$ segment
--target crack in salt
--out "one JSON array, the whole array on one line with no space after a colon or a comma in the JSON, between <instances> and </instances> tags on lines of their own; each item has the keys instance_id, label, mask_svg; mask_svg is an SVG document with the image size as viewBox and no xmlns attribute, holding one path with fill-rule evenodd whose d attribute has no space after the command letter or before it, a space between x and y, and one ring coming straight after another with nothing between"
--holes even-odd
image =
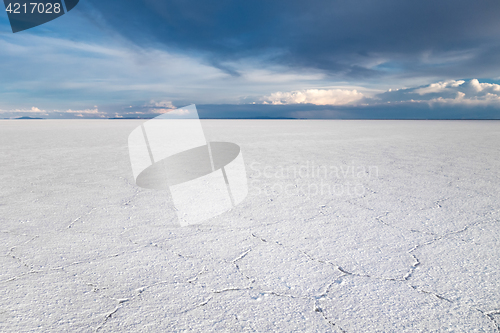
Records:
<instances>
[{"instance_id":1,"label":"crack in salt","mask_svg":"<svg viewBox=\"0 0 500 333\"><path fill-rule=\"evenodd\" d=\"M128 178L120 177L119 178L123 180L124 180L126 184L130 187L131 187L136 190L135 191L129 198L122 200L124 201L123 205L128 206L141 192L141 191L136 185L131 183ZM131 206L134 207L134 205Z\"/></svg>"},{"instance_id":2,"label":"crack in salt","mask_svg":"<svg viewBox=\"0 0 500 333\"><path fill-rule=\"evenodd\" d=\"M475 226L479 225L483 223L488 223L485 221L478 221L474 223L469 225L468 225L461 229L447 233L443 235L437 237L427 242L417 245L410 249L407 253L408 254L413 257L414 261L409 271L403 278L405 281L409 281L415 271L421 263L417 256L412 253L418 249L432 244L438 241L446 238L450 236L455 235L462 233Z\"/></svg>"},{"instance_id":3,"label":"crack in salt","mask_svg":"<svg viewBox=\"0 0 500 333\"><path fill-rule=\"evenodd\" d=\"M500 314L500 310L495 310L486 312L478 308L471 308L478 311L488 318L495 326L497 332L500 332L500 322L495 320L494 315Z\"/></svg>"},{"instance_id":4,"label":"crack in salt","mask_svg":"<svg viewBox=\"0 0 500 333\"><path fill-rule=\"evenodd\" d=\"M325 292L319 296L299 297L292 295L276 293L277 292L267 292L268 294L281 297L285 297L306 299L310 299L314 300L314 312L321 314L322 318L329 324L336 329L342 331L340 332L346 333L346 331L340 327L337 323L331 321L326 315L323 310L319 305L319 300L326 296L330 287L336 282L334 281L327 286ZM342 273L346 275L357 275L343 269L343 268L338 265L334 264L330 262L314 258L304 251L298 250L301 254L305 256L310 260L318 262L325 264L331 265ZM281 243L277 241L268 242L267 240L253 233L251 233L252 236L267 244L275 244L282 247L289 248Z\"/></svg>"},{"instance_id":5,"label":"crack in salt","mask_svg":"<svg viewBox=\"0 0 500 333\"><path fill-rule=\"evenodd\" d=\"M449 303L453 303L454 302L448 299L443 296L433 292L422 289L408 283L407 285L413 289L414 290L418 292L426 294L431 295L441 300L445 301Z\"/></svg>"},{"instance_id":6,"label":"crack in salt","mask_svg":"<svg viewBox=\"0 0 500 333\"><path fill-rule=\"evenodd\" d=\"M212 290L211 293L218 294L227 292L236 291L253 290L254 288L250 286L248 287L241 288L237 287L232 287L219 290Z\"/></svg>"},{"instance_id":7,"label":"crack in salt","mask_svg":"<svg viewBox=\"0 0 500 333\"><path fill-rule=\"evenodd\" d=\"M20 257L18 257L14 254L14 250L17 246L21 245L25 245L39 237L38 234L30 239L24 242L10 248L5 256L10 257L17 261L23 266L24 266L30 270L30 271L30 272L22 274L22 276L32 272L33 270L33 265L29 265L23 261Z\"/></svg>"},{"instance_id":8,"label":"crack in salt","mask_svg":"<svg viewBox=\"0 0 500 333\"><path fill-rule=\"evenodd\" d=\"M249 280L251 284L255 282L255 279L253 279L245 274L241 269L237 263L237 261L238 261L244 258L248 253L252 251L251 247L250 249L249 249L241 254L236 258L231 261L231 262L235 267L239 274L240 274L248 280Z\"/></svg>"},{"instance_id":9,"label":"crack in salt","mask_svg":"<svg viewBox=\"0 0 500 333\"><path fill-rule=\"evenodd\" d=\"M187 309L183 311L176 313L179 314L185 314L199 308L204 306L208 304L213 298L214 297L210 296L204 301L200 303L189 309Z\"/></svg>"},{"instance_id":10,"label":"crack in salt","mask_svg":"<svg viewBox=\"0 0 500 333\"><path fill-rule=\"evenodd\" d=\"M434 202L434 205L435 203L436 207L434 207L434 209L438 209L443 207L439 204L442 202L449 200L449 198L442 198L444 199L440 199Z\"/></svg>"},{"instance_id":11,"label":"crack in salt","mask_svg":"<svg viewBox=\"0 0 500 333\"><path fill-rule=\"evenodd\" d=\"M376 217L375 216L375 220L382 224L391 228L399 230L405 232L417 233L435 237L437 236L437 234L429 232L419 230L415 229L408 229L390 224L384 221L383 218L388 216L391 212L387 211L383 214Z\"/></svg>"},{"instance_id":12,"label":"crack in salt","mask_svg":"<svg viewBox=\"0 0 500 333\"><path fill-rule=\"evenodd\" d=\"M96 208L94 207L89 210L91 211L89 211L85 214L78 217L71 222L67 227L67 229L71 229L75 223L82 219L85 215L90 215Z\"/></svg>"},{"instance_id":13,"label":"crack in salt","mask_svg":"<svg viewBox=\"0 0 500 333\"><path fill-rule=\"evenodd\" d=\"M96 328L94 332L97 332L104 327L104 326L107 322L112 316L114 314L122 307L119 305L113 310L107 314L106 314L102 323Z\"/></svg>"},{"instance_id":14,"label":"crack in salt","mask_svg":"<svg viewBox=\"0 0 500 333\"><path fill-rule=\"evenodd\" d=\"M421 263L415 255L411 253L417 249L431 244L446 237L464 232L470 228L485 222L477 222L459 230L448 233L425 243L416 246L409 250L407 253L411 255L414 260L411 271L402 278L404 279L395 279L378 277L353 273L346 270L340 266L325 260L318 259L313 257L306 252L301 250L297 250L309 259L320 263L334 266L338 270L345 275L362 277L379 280L392 281L404 283L409 287L418 292L434 296L436 299L450 303L456 303L439 294L429 291L421 289L416 286L410 284L409 280L413 272ZM319 300L323 299L327 295L330 288L335 282L335 281L327 285L325 292L321 295L314 297L315 303L314 311L321 314L326 321L336 328L343 332L347 332L337 324L330 321L319 304ZM467 306L471 309L479 312L482 314L495 325L497 331L500 333L500 324L495 321L493 315L500 314L500 310L485 312L477 308ZM277 241L269 241L252 233L251 235L265 243L270 244L276 244L283 247L288 248L288 247ZM272 293L273 295L280 296L286 296L283 295ZM288 297L295 297L291 295Z\"/></svg>"},{"instance_id":15,"label":"crack in salt","mask_svg":"<svg viewBox=\"0 0 500 333\"><path fill-rule=\"evenodd\" d=\"M193 283L197 281L200 275L204 274L205 273L209 271L207 270L205 266L201 271L196 274L197 275L192 278L187 280L187 283Z\"/></svg>"}]
</instances>

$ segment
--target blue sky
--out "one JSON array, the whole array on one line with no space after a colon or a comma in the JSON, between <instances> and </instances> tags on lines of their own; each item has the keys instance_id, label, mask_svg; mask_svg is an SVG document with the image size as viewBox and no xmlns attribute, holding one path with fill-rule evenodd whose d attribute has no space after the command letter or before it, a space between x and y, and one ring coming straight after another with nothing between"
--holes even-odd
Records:
<instances>
[{"instance_id":1,"label":"blue sky","mask_svg":"<svg viewBox=\"0 0 500 333\"><path fill-rule=\"evenodd\" d=\"M418 119L500 119L500 0L470 1L466 0L414 1L378 0L287 1L127 0L81 0L71 12L43 25L13 35L5 11L0 16L0 118L28 116L50 118L152 117L174 108L196 103L201 117L234 118L248 117Z\"/></svg>"}]
</instances>

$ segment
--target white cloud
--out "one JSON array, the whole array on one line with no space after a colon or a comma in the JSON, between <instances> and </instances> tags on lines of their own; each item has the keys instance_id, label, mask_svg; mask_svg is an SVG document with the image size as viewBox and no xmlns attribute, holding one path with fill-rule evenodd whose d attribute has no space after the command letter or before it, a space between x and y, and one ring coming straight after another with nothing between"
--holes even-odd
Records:
<instances>
[{"instance_id":1,"label":"white cloud","mask_svg":"<svg viewBox=\"0 0 500 333\"><path fill-rule=\"evenodd\" d=\"M390 90L371 99L366 101L370 104L375 104L388 103L392 104L411 103L418 103L427 104L433 106L437 105L444 106L466 106L470 107L477 106L493 106L500 107L500 85L492 83L481 83L476 78L468 81L460 80L453 80L433 83L423 87L394 90Z\"/></svg>"},{"instance_id":2,"label":"white cloud","mask_svg":"<svg viewBox=\"0 0 500 333\"><path fill-rule=\"evenodd\" d=\"M470 85L473 90L477 92L487 91L492 92L500 92L500 85L496 84L485 83L481 83L476 79L474 79L470 81Z\"/></svg>"},{"instance_id":3,"label":"white cloud","mask_svg":"<svg viewBox=\"0 0 500 333\"><path fill-rule=\"evenodd\" d=\"M337 89L307 89L307 90L287 92L276 92L263 98L262 100L264 104L273 104L277 105L288 104L304 104L327 105L344 105L353 104L365 97L363 93L358 92L357 90Z\"/></svg>"},{"instance_id":4,"label":"white cloud","mask_svg":"<svg viewBox=\"0 0 500 333\"><path fill-rule=\"evenodd\" d=\"M463 83L448 85L447 90L448 94L443 94L443 96L433 98L426 102L432 105L436 104L447 105L479 106L500 106L500 85L489 83L480 83L477 79L473 79L467 82L463 81L455 81L455 83L461 82Z\"/></svg>"},{"instance_id":5,"label":"white cloud","mask_svg":"<svg viewBox=\"0 0 500 333\"><path fill-rule=\"evenodd\" d=\"M77 110L73 110L69 109L64 112L69 113L87 114L100 114L100 113L97 106L93 106L95 107L92 109Z\"/></svg>"},{"instance_id":6,"label":"white cloud","mask_svg":"<svg viewBox=\"0 0 500 333\"><path fill-rule=\"evenodd\" d=\"M181 108L179 109L171 110L169 113L176 115L185 115L190 113L191 112L187 109L183 109Z\"/></svg>"},{"instance_id":7,"label":"white cloud","mask_svg":"<svg viewBox=\"0 0 500 333\"><path fill-rule=\"evenodd\" d=\"M466 82L462 80L454 81L456 80L451 80L449 81L441 82L430 84L429 86L421 88L414 90L414 92L420 94L418 95L423 95L431 93L437 93L449 90L449 88L455 88L464 84Z\"/></svg>"},{"instance_id":8,"label":"white cloud","mask_svg":"<svg viewBox=\"0 0 500 333\"><path fill-rule=\"evenodd\" d=\"M90 116L98 116L102 118L106 117L105 113L99 111L97 106L93 106L95 107L92 109L75 110L69 109L64 112L67 113L74 115L74 116L82 118Z\"/></svg>"},{"instance_id":9,"label":"white cloud","mask_svg":"<svg viewBox=\"0 0 500 333\"><path fill-rule=\"evenodd\" d=\"M156 102L154 100L150 101L150 103L151 106L166 108L174 108L174 107L171 101L164 101Z\"/></svg>"},{"instance_id":10,"label":"white cloud","mask_svg":"<svg viewBox=\"0 0 500 333\"><path fill-rule=\"evenodd\" d=\"M109 104L109 100L119 100L128 104L134 101L156 99L168 92L169 97L196 102L200 99L214 100L214 91L220 92L226 90L214 88L227 84L228 74L217 68L206 64L201 58L169 52L162 49L146 48L139 48L126 42L112 42L95 44L87 42L77 42L57 38L25 34L15 39L11 37L0 39L0 60L3 80L0 84L0 89L27 91L21 98L29 103L31 98L44 99L48 89L59 97L43 100L52 109L77 109L77 105L87 102ZM20 101L11 99L2 101L2 109L8 109L8 104L16 106ZM29 70L18 70L29 64ZM79 99L74 101L74 93L78 93ZM42 80L32 80L33 77L45 78Z\"/></svg>"},{"instance_id":11,"label":"white cloud","mask_svg":"<svg viewBox=\"0 0 500 333\"><path fill-rule=\"evenodd\" d=\"M257 102L260 97L276 91L289 92L299 89L311 89L317 87L330 88L332 82L330 77L318 70L300 69L282 65L270 65L264 56L242 59L236 62L225 61L214 65L193 53L184 54L161 48L157 49L153 47L141 48L125 40L104 39L91 42L69 40L59 38L27 34L15 38L8 36L0 40L0 68L3 80L0 84L0 90L17 91L21 98L3 100L0 104L1 109L26 108L35 100L44 102L44 108L64 110L70 109L77 110L83 105L91 104L108 105L112 101L119 101L115 104L140 104L144 101L167 99L176 104L212 104L239 103L249 100ZM166 104L164 108L156 107L155 113L167 112L172 107ZM338 96L336 103L341 103L347 96ZM27 64L31 64L28 70L18 70ZM33 81L33 77L45 78ZM19 105L20 100L28 105ZM357 92L365 92L362 87ZM58 98L47 97L56 95Z\"/></svg>"},{"instance_id":12,"label":"white cloud","mask_svg":"<svg viewBox=\"0 0 500 333\"><path fill-rule=\"evenodd\" d=\"M42 110L37 107L32 107L29 109L22 109L4 110L0 110L0 113L37 113L44 114L47 112L44 110Z\"/></svg>"},{"instance_id":13,"label":"white cloud","mask_svg":"<svg viewBox=\"0 0 500 333\"><path fill-rule=\"evenodd\" d=\"M466 96L466 94L462 92L457 92L456 98L445 98L441 97L432 99L427 102L431 105L437 104L444 105L453 105L476 106L500 106L500 95L489 93L485 95L481 96Z\"/></svg>"},{"instance_id":14,"label":"white cloud","mask_svg":"<svg viewBox=\"0 0 500 333\"><path fill-rule=\"evenodd\" d=\"M135 112L142 114L147 113L151 113L162 114L167 113L175 115L185 115L190 113L188 109L176 108L171 101L164 100L162 101L157 102L153 100L152 99L149 103L144 106L144 108L148 111L146 112Z\"/></svg>"},{"instance_id":15,"label":"white cloud","mask_svg":"<svg viewBox=\"0 0 500 333\"><path fill-rule=\"evenodd\" d=\"M147 109L149 113L155 113L162 114L168 112L172 113L172 110L176 108L175 107L171 101L164 101L156 102L152 99L146 106Z\"/></svg>"},{"instance_id":16,"label":"white cloud","mask_svg":"<svg viewBox=\"0 0 500 333\"><path fill-rule=\"evenodd\" d=\"M474 95L480 93L485 93L483 94L491 93L495 94L500 92L500 85L496 84L486 83L480 83L477 79L473 79L468 82L461 80L453 80L435 83L429 85L424 87L413 90L413 92L423 95L431 93L441 93L446 92L455 93L459 91L465 92L469 95Z\"/></svg>"}]
</instances>

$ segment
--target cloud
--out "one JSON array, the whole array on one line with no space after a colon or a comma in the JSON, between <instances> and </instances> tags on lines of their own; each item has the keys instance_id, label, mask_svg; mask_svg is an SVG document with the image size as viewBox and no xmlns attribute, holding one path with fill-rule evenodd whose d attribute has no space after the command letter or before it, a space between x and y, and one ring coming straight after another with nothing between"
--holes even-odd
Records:
<instances>
[{"instance_id":1,"label":"cloud","mask_svg":"<svg viewBox=\"0 0 500 333\"><path fill-rule=\"evenodd\" d=\"M156 113L166 112L175 106L206 103L238 103L247 98L257 98L273 91L294 91L297 87L326 86L329 77L317 71L301 71L282 65L271 66L263 60L251 58L226 63L241 75L233 76L214 66L196 54L184 54L165 49L160 46L142 48L127 41L117 40L82 40L75 41L26 33L22 35L5 35L0 38L0 70L2 77L0 84L0 92L10 92L1 95L0 109L28 109L34 103L41 103L46 110L85 110L90 105L108 105L112 103L123 105L146 106ZM168 100L168 104L154 104ZM145 112L144 108L139 112Z\"/></svg>"},{"instance_id":2,"label":"cloud","mask_svg":"<svg viewBox=\"0 0 500 333\"><path fill-rule=\"evenodd\" d=\"M461 91L462 92L468 92L471 94L480 94L494 93L492 94L500 93L500 85L491 83L481 83L476 79L472 79L467 83L463 80L450 80L450 81L434 83L424 87L413 90L420 95L424 95L434 93L438 93L449 92L453 93Z\"/></svg>"},{"instance_id":3,"label":"cloud","mask_svg":"<svg viewBox=\"0 0 500 333\"><path fill-rule=\"evenodd\" d=\"M98 114L100 113L97 106L93 106L95 107L92 109L77 110L73 110L69 109L64 112L68 113L72 113L87 114Z\"/></svg>"},{"instance_id":4,"label":"cloud","mask_svg":"<svg viewBox=\"0 0 500 333\"><path fill-rule=\"evenodd\" d=\"M0 38L0 70L2 77L0 84L0 91L13 92L2 96L1 109L27 109L33 100L42 101L45 109L78 110L83 106L90 104L109 104L109 101L122 101L126 104L138 101L159 100L164 96L194 102L204 97L209 101L215 95L206 87L214 87L214 82L223 84L228 75L220 70L204 63L196 56L188 56L154 48L140 48L126 41L116 40L88 41L75 41L26 33L22 35L5 35ZM197 100L192 101L194 95Z\"/></svg>"},{"instance_id":5,"label":"cloud","mask_svg":"<svg viewBox=\"0 0 500 333\"><path fill-rule=\"evenodd\" d=\"M500 85L495 83L481 82L475 78L470 80L448 80L415 87L392 89L379 93L369 91L362 93L357 89L307 89L288 92L275 92L260 99L262 104L281 106L296 106L305 105L302 110L295 108L286 113L281 109L279 114L283 117L314 118L371 118L383 119L385 117L393 119L453 119L498 118L500 107ZM474 107L488 108L480 112ZM322 110L321 106L326 106Z\"/></svg>"},{"instance_id":6,"label":"cloud","mask_svg":"<svg viewBox=\"0 0 500 333\"><path fill-rule=\"evenodd\" d=\"M306 7L301 0L290 0L233 2L229 1L209 2L202 0L166 0L120 1L121 11L115 11L117 1L88 0L95 10L101 13L102 20L114 29L139 45L148 46L159 43L182 50L196 51L215 64L251 56L274 55L268 58L269 63L278 64L299 68L319 69L335 76L353 79L377 78L405 74L438 78L500 76L500 70L497 65L497 56L500 45L500 2L493 0L474 1L434 0L408 1L392 0L374 1L370 0L336 1L310 0Z\"/></svg>"},{"instance_id":7,"label":"cloud","mask_svg":"<svg viewBox=\"0 0 500 333\"><path fill-rule=\"evenodd\" d=\"M444 105L453 105L473 107L476 106L495 106L500 107L500 95L490 93L480 96L466 96L466 94L462 92L457 92L456 98L446 98L440 97L432 99L427 102L431 105L437 104Z\"/></svg>"},{"instance_id":8,"label":"cloud","mask_svg":"<svg viewBox=\"0 0 500 333\"><path fill-rule=\"evenodd\" d=\"M167 113L173 115L177 115L177 116L190 114L189 109L177 108L171 101L165 100L160 101L150 100L149 102L141 106L129 106L125 108L120 112L114 112L114 117L120 118L125 116L134 118L138 117L153 118L161 114ZM112 114L113 112L109 112L107 113Z\"/></svg>"},{"instance_id":9,"label":"cloud","mask_svg":"<svg viewBox=\"0 0 500 333\"><path fill-rule=\"evenodd\" d=\"M47 112L44 110L42 110L37 107L32 107L29 109L20 109L4 110L0 110L0 113L31 113L36 114L41 113L39 114L44 114Z\"/></svg>"},{"instance_id":10,"label":"cloud","mask_svg":"<svg viewBox=\"0 0 500 333\"><path fill-rule=\"evenodd\" d=\"M500 85L496 84L486 83L481 83L476 79L474 79L470 81L470 85L472 89L473 89L477 92L489 91L490 92L500 93Z\"/></svg>"},{"instance_id":11,"label":"cloud","mask_svg":"<svg viewBox=\"0 0 500 333\"><path fill-rule=\"evenodd\" d=\"M175 115L185 115L190 114L190 111L188 109L184 109L180 108L178 109L172 110L168 113Z\"/></svg>"},{"instance_id":12,"label":"cloud","mask_svg":"<svg viewBox=\"0 0 500 333\"><path fill-rule=\"evenodd\" d=\"M264 104L273 104L277 105L288 104L304 104L327 105L345 105L352 104L362 99L364 95L356 90L334 89L307 89L307 90L287 92L276 92L261 99Z\"/></svg>"},{"instance_id":13,"label":"cloud","mask_svg":"<svg viewBox=\"0 0 500 333\"><path fill-rule=\"evenodd\" d=\"M172 103L171 101L164 101L156 102L152 99L145 107L149 113L153 113L162 114L168 112L172 113L172 110L176 108Z\"/></svg>"},{"instance_id":14,"label":"cloud","mask_svg":"<svg viewBox=\"0 0 500 333\"><path fill-rule=\"evenodd\" d=\"M67 114L74 115L77 117L82 118L89 117L95 117L106 118L106 113L102 112L99 111L97 106L93 106L95 107L92 109L75 110L69 109L63 112L63 114Z\"/></svg>"},{"instance_id":15,"label":"cloud","mask_svg":"<svg viewBox=\"0 0 500 333\"><path fill-rule=\"evenodd\" d=\"M500 84L481 82L477 79L472 79L468 81L462 80L452 80L439 82L419 87L390 90L364 101L370 105L387 104L396 104L415 103L426 104L430 106L462 106L466 107L483 106L489 106L500 107Z\"/></svg>"},{"instance_id":16,"label":"cloud","mask_svg":"<svg viewBox=\"0 0 500 333\"><path fill-rule=\"evenodd\" d=\"M448 90L448 88L456 88L466 82L462 80L457 81L453 80L449 81L436 83L431 84L425 87L414 90L414 92L420 95L423 95L431 93L437 93L442 92Z\"/></svg>"},{"instance_id":17,"label":"cloud","mask_svg":"<svg viewBox=\"0 0 500 333\"><path fill-rule=\"evenodd\" d=\"M366 104L431 101L456 100L457 88L464 89L462 77L500 77L497 55L500 51L500 2L491 0L454 2L450 0L410 2L391 0L376 2L365 0L328 2L313 0L305 7L302 1L290 0L243 2L210 2L199 0L169 0L107 1L89 0L79 6L79 10L58 20L57 24L44 26L51 34L34 29L22 34L3 34L0 38L0 108L4 110L28 109L35 104L46 110L87 110L88 106L97 104L106 115L160 114L188 104L235 104L253 102L279 105L304 104L345 106ZM462 101L482 93L478 98L492 103L486 92L496 95L495 89L484 82L476 85L471 81ZM366 88L383 91L390 87L415 87L373 96Z\"/></svg>"}]
</instances>

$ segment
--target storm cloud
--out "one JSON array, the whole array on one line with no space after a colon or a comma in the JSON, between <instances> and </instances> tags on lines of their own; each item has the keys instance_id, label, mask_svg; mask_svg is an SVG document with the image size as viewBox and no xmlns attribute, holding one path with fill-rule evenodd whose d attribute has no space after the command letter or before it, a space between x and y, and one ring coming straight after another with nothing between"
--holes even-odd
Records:
<instances>
[{"instance_id":1,"label":"storm cloud","mask_svg":"<svg viewBox=\"0 0 500 333\"><path fill-rule=\"evenodd\" d=\"M451 0L433 1L364 0L308 1L287 0L267 1L257 1L145 0L100 1L90 0L95 9L99 11L107 24L140 45L151 45L159 43L187 51L203 52L209 62L226 69L236 75L239 69L223 63L249 57L264 57L267 61L294 67L321 69L334 76L355 79L380 79L385 76L408 76L471 77L500 76L496 54L500 47L500 2L491 0L479 1L455 1Z\"/></svg>"},{"instance_id":2,"label":"storm cloud","mask_svg":"<svg viewBox=\"0 0 500 333\"><path fill-rule=\"evenodd\" d=\"M209 118L312 118L468 119L500 118L500 65L500 2L496 0L470 1L442 0L438 1L354 0L313 1L283 0L270 1L142 0L88 0L81 2L71 13L45 25L16 34L11 34L6 15L0 17L0 117L9 118L19 116L50 117L117 117L146 118L193 103L201 106L200 115Z\"/></svg>"}]
</instances>

